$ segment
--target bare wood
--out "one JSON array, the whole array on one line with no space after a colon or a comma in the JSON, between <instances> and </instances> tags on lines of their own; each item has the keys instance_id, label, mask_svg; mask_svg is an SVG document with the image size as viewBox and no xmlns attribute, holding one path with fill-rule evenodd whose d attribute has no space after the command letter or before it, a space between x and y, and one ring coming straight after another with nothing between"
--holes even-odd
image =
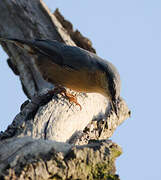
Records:
<instances>
[{"instance_id":1,"label":"bare wood","mask_svg":"<svg viewBox=\"0 0 161 180\"><path fill-rule=\"evenodd\" d=\"M51 179L83 179L81 180L90 179L104 179L111 179L113 176L113 179L118 180L118 176L113 175L115 172L115 158L119 156L122 151L120 147L110 141L102 141L87 145L83 146L73 146L69 144L52 141L42 140L34 140L28 136L23 138L12 138L7 140L0 144L0 154L2 155L0 158L0 178L6 179L44 179L42 180ZM101 168L105 171L100 172Z\"/></svg>"}]
</instances>

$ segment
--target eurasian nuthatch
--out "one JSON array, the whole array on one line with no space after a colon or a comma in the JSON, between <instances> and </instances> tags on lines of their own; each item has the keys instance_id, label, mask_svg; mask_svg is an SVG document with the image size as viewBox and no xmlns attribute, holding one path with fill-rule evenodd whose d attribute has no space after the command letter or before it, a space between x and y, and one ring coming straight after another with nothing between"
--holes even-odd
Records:
<instances>
[{"instance_id":1,"label":"eurasian nuthatch","mask_svg":"<svg viewBox=\"0 0 161 180\"><path fill-rule=\"evenodd\" d=\"M115 67L109 62L97 56L97 55L78 47L66 45L55 40L47 40L49 39L41 40L43 39L26 40L10 38L0 38L0 40L14 42L18 46L27 50L31 54L36 54L37 57L35 61L37 66L41 73L44 79L53 84L57 86L61 86L66 87L79 92L85 92L90 93L94 92L99 93L105 96L111 102L112 108L118 116L118 103L120 95L120 89L121 83L119 74Z\"/></svg>"}]
</instances>

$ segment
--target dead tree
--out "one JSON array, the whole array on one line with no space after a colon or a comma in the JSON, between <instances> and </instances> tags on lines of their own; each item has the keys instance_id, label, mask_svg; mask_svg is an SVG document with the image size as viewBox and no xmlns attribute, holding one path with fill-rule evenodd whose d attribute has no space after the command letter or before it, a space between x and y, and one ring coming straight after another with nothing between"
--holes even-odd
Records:
<instances>
[{"instance_id":1,"label":"dead tree","mask_svg":"<svg viewBox=\"0 0 161 180\"><path fill-rule=\"evenodd\" d=\"M2 47L7 53L9 57L7 61L9 66L15 74L19 76L24 92L29 99L22 104L20 113L14 119L11 125L9 125L5 132L0 134L0 177L4 179L79 179L120 179L115 173L115 158L121 154L121 148L116 144L107 139L112 135L114 131L123 121L129 117L130 112L123 98L120 102L120 107L119 118L110 110L111 108L106 98L98 94L90 94L71 92L77 95L79 103L83 106L81 112L79 107L71 104L65 98L60 95L56 95L52 97L48 97L47 101L40 104L35 104L29 100L33 97L43 96L47 90L53 88L53 85L46 82L42 77L33 61L33 57L18 48L13 44L1 42ZM83 37L79 31L74 31L71 23L65 20L57 9L53 15L41 0L28 1L24 0L6 0L0 2L0 36L28 39L37 38L46 38L55 39L70 45L76 45L95 53L94 49L91 42L88 38Z\"/></svg>"}]
</instances>

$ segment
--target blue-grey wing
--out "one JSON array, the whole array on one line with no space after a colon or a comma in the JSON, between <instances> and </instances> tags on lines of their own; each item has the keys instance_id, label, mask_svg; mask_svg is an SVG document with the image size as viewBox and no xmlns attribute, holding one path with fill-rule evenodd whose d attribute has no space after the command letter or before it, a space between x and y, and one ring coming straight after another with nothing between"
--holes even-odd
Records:
<instances>
[{"instance_id":1,"label":"blue-grey wing","mask_svg":"<svg viewBox=\"0 0 161 180\"><path fill-rule=\"evenodd\" d=\"M63 54L62 52L63 57L63 61L64 65L68 66L76 70L82 69L82 68L84 69L85 68L89 70L92 70L93 67L94 69L97 63L96 59L94 54L87 51L78 47L68 46L64 46L63 49Z\"/></svg>"},{"instance_id":2,"label":"blue-grey wing","mask_svg":"<svg viewBox=\"0 0 161 180\"><path fill-rule=\"evenodd\" d=\"M95 54L78 47L73 46L69 46L63 43L61 43L55 40L50 40L46 39L44 40L38 39L30 40L26 40L11 38L1 38L0 36L0 40L15 42L17 42L23 45L27 45L37 52L49 57L50 60L57 64L61 66L67 67L71 69L76 70L88 69L88 71L97 70L101 69L102 71L106 70L107 61L105 61L99 57ZM19 46L22 47L24 46Z\"/></svg>"},{"instance_id":3,"label":"blue-grey wing","mask_svg":"<svg viewBox=\"0 0 161 180\"><path fill-rule=\"evenodd\" d=\"M57 64L63 66L70 68L74 70L79 70L83 68L90 70L98 69L99 65L100 66L102 65L100 63L104 61L96 55L92 53L78 47L73 46L69 46L64 44L57 41L51 40L35 40L34 42L34 46L37 47L38 51L39 51L45 55L49 56L52 62L57 63Z\"/></svg>"},{"instance_id":4,"label":"blue-grey wing","mask_svg":"<svg viewBox=\"0 0 161 180\"><path fill-rule=\"evenodd\" d=\"M63 62L62 49L61 51L63 44L64 43L59 43L58 41L44 40L35 39L32 43L33 43L33 48L38 52L41 54L42 54L49 57L50 60L59 65L63 66Z\"/></svg>"}]
</instances>

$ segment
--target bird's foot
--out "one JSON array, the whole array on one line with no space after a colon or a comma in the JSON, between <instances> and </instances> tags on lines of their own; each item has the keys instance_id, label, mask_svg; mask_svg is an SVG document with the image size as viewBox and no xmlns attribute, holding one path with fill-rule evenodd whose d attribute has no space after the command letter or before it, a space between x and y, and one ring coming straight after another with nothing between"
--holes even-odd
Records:
<instances>
[{"instance_id":1,"label":"bird's foot","mask_svg":"<svg viewBox=\"0 0 161 180\"><path fill-rule=\"evenodd\" d=\"M80 110L82 110L82 107L81 106L77 101L76 95L75 97L73 94L68 93L64 87L58 86L56 87L52 90L49 90L48 93L51 94L60 94L69 100L69 102L73 102L74 103L80 107Z\"/></svg>"},{"instance_id":2,"label":"bird's foot","mask_svg":"<svg viewBox=\"0 0 161 180\"><path fill-rule=\"evenodd\" d=\"M69 93L65 92L64 95L65 93L65 97L70 101L68 102L73 102L74 103L80 107L80 110L82 110L82 109L81 105L77 102L77 97Z\"/></svg>"},{"instance_id":3,"label":"bird's foot","mask_svg":"<svg viewBox=\"0 0 161 180\"><path fill-rule=\"evenodd\" d=\"M54 89L46 91L48 92L42 95L34 96L31 98L31 101L35 104L39 105L43 105L49 102L55 94L61 94L61 95L69 100L69 102L73 102L74 103L80 107L80 110L82 110L82 109L81 105L77 102L77 100L76 96L73 95L67 92L65 88L60 86L56 86Z\"/></svg>"}]
</instances>

